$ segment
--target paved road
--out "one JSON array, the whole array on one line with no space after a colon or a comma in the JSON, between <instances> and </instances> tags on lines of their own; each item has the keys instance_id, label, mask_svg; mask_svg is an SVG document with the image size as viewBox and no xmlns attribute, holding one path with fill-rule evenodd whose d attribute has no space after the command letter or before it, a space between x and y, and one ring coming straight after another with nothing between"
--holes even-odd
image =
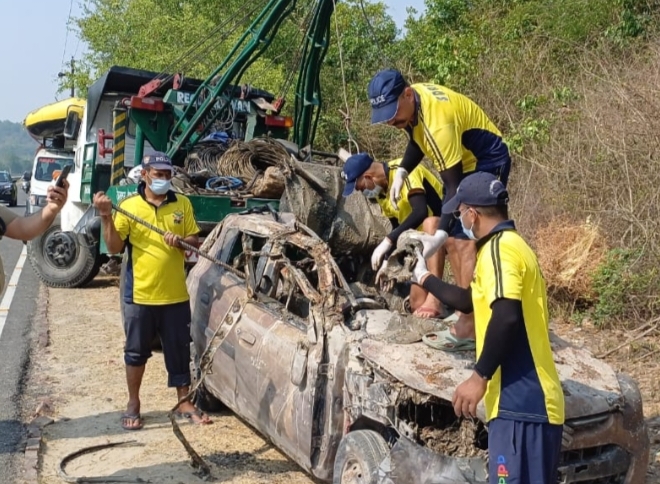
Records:
<instances>
[{"instance_id":1,"label":"paved road","mask_svg":"<svg viewBox=\"0 0 660 484\"><path fill-rule=\"evenodd\" d=\"M24 431L20 420L22 387L29 363L29 354L32 320L39 288L39 279L25 260L25 270L21 271L8 313L5 308L13 290L6 288L16 281L10 281L12 274L18 275L17 261L26 259L20 255L25 245L21 242L5 238L0 241L0 256L3 262L6 280L5 287L0 298L0 383L0 483L9 484L14 480L10 477L20 473L23 460L21 444L24 438ZM18 206L11 209L22 216L25 211L25 195L19 187Z\"/></svg>"}]
</instances>

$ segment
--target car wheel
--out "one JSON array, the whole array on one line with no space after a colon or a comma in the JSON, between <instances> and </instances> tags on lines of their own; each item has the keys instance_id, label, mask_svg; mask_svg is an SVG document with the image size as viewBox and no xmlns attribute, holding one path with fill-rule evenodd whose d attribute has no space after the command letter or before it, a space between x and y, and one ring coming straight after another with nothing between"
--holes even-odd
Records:
<instances>
[{"instance_id":1,"label":"car wheel","mask_svg":"<svg viewBox=\"0 0 660 484\"><path fill-rule=\"evenodd\" d=\"M10 201L9 204L10 207L16 207L17 205L17 194L14 194L14 195Z\"/></svg>"},{"instance_id":2,"label":"car wheel","mask_svg":"<svg viewBox=\"0 0 660 484\"><path fill-rule=\"evenodd\" d=\"M384 438L377 432L370 430L358 430L345 435L340 442L335 459L333 474L333 484L376 484L378 467L389 453L389 448Z\"/></svg>"},{"instance_id":3,"label":"car wheel","mask_svg":"<svg viewBox=\"0 0 660 484\"><path fill-rule=\"evenodd\" d=\"M207 389L203 382L198 387L192 397L192 403L199 409L205 412L217 413L227 409L227 407ZM194 386L197 382L201 374L201 370L199 367L199 359L197 356L194 343L191 343L191 364L190 362L192 386Z\"/></svg>"}]
</instances>

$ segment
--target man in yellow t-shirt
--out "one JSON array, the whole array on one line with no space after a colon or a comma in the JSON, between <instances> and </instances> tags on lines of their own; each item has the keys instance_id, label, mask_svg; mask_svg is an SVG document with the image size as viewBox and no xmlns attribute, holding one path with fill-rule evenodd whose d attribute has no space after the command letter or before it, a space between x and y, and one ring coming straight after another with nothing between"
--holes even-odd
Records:
<instances>
[{"instance_id":1,"label":"man in yellow t-shirt","mask_svg":"<svg viewBox=\"0 0 660 484\"><path fill-rule=\"evenodd\" d=\"M546 287L535 253L515 230L514 222L508 219L508 194L503 184L492 174L480 172L468 176L461 182L454 198L443 205L443 212L459 219L463 231L472 233L477 239L477 258L474 277L469 290L445 283L428 272L424 258L419 254L412 280L421 285L440 300L467 313L474 311L476 334L476 364L470 377L455 389L453 400L456 416L475 417L477 405L484 397L488 430L489 474L491 484L501 483L501 476L508 482L556 484L561 447L565 405L562 388L553 358L549 335Z\"/></svg>"},{"instance_id":2,"label":"man in yellow t-shirt","mask_svg":"<svg viewBox=\"0 0 660 484\"><path fill-rule=\"evenodd\" d=\"M151 344L156 335L160 336L168 375L168 386L176 388L178 401L188 394L191 381L189 368L190 352L190 327L191 316L184 264L184 251L180 245L180 241L197 246L199 229L196 223L191 203L186 197L171 190L172 162L164 152L144 156L142 163L142 180L136 194L123 200L119 207L166 232L164 237L118 212L113 219L111 201L102 191L94 195L94 204L101 216L103 237L110 253L119 253L125 248L127 252L127 263L122 306L126 339L124 354L129 398L126 412L120 421L125 430L140 430L143 425L139 392L146 364L151 355ZM185 401L178 407L178 414L199 425L212 422L189 401Z\"/></svg>"},{"instance_id":3,"label":"man in yellow t-shirt","mask_svg":"<svg viewBox=\"0 0 660 484\"><path fill-rule=\"evenodd\" d=\"M480 107L469 98L444 86L427 83L408 84L400 72L391 68L377 73L369 84L368 93L372 107L372 124L383 123L405 131L409 139L403 158L393 178L390 189L390 198L393 204L397 203L406 177L418 166L425 155L432 160L440 175L444 188L444 200L449 201L453 197L460 182L466 175L476 171L493 173L506 187L511 163L509 152L500 132ZM446 247L453 274L459 286L467 288L471 279L476 258L475 242L464 234L450 216L442 215L439 228L449 235ZM462 338L474 338L474 324L472 318L462 316L454 329L455 336Z\"/></svg>"},{"instance_id":4,"label":"man in yellow t-shirt","mask_svg":"<svg viewBox=\"0 0 660 484\"><path fill-rule=\"evenodd\" d=\"M346 182L343 194L346 198L356 190L378 203L384 216L390 220L394 228L377 247L372 256L371 262L373 271L377 271L389 252L393 250L400 234L409 229L416 229L431 235L436 234L442 207L442 186L438 179L422 165L416 168L406 180L398 206L394 207L386 196L391 180L400 160L393 160L387 163L376 162L366 153L359 153L348 158L342 170L342 177ZM410 307L414 314L420 317L432 318L445 316L445 310L438 300L417 285L413 285L410 290ZM442 279L444 266L444 251L438 250L428 261L434 275Z\"/></svg>"}]
</instances>

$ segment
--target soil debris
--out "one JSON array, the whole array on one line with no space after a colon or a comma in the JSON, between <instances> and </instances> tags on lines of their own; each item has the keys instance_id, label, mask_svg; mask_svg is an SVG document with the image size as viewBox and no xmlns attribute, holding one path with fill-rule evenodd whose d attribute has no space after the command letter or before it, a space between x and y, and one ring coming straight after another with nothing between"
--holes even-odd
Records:
<instances>
[{"instance_id":1,"label":"soil debris","mask_svg":"<svg viewBox=\"0 0 660 484\"><path fill-rule=\"evenodd\" d=\"M481 432L486 432L482 424L475 420L462 418L445 428L427 427L420 430L420 438L426 447L443 455L449 455L453 457L487 457L487 451L477 446L478 437Z\"/></svg>"}]
</instances>

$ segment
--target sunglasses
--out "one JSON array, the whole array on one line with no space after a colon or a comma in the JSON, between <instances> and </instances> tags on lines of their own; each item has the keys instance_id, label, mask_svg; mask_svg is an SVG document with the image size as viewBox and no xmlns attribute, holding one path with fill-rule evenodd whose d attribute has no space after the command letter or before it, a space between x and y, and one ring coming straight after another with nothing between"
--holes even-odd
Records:
<instances>
[{"instance_id":1,"label":"sunglasses","mask_svg":"<svg viewBox=\"0 0 660 484\"><path fill-rule=\"evenodd\" d=\"M452 216L456 219L460 219L463 214L470 210L473 210L475 213L480 214L480 212L475 209L471 207L469 207L464 210L465 211L456 210L452 212L451 211Z\"/></svg>"}]
</instances>

